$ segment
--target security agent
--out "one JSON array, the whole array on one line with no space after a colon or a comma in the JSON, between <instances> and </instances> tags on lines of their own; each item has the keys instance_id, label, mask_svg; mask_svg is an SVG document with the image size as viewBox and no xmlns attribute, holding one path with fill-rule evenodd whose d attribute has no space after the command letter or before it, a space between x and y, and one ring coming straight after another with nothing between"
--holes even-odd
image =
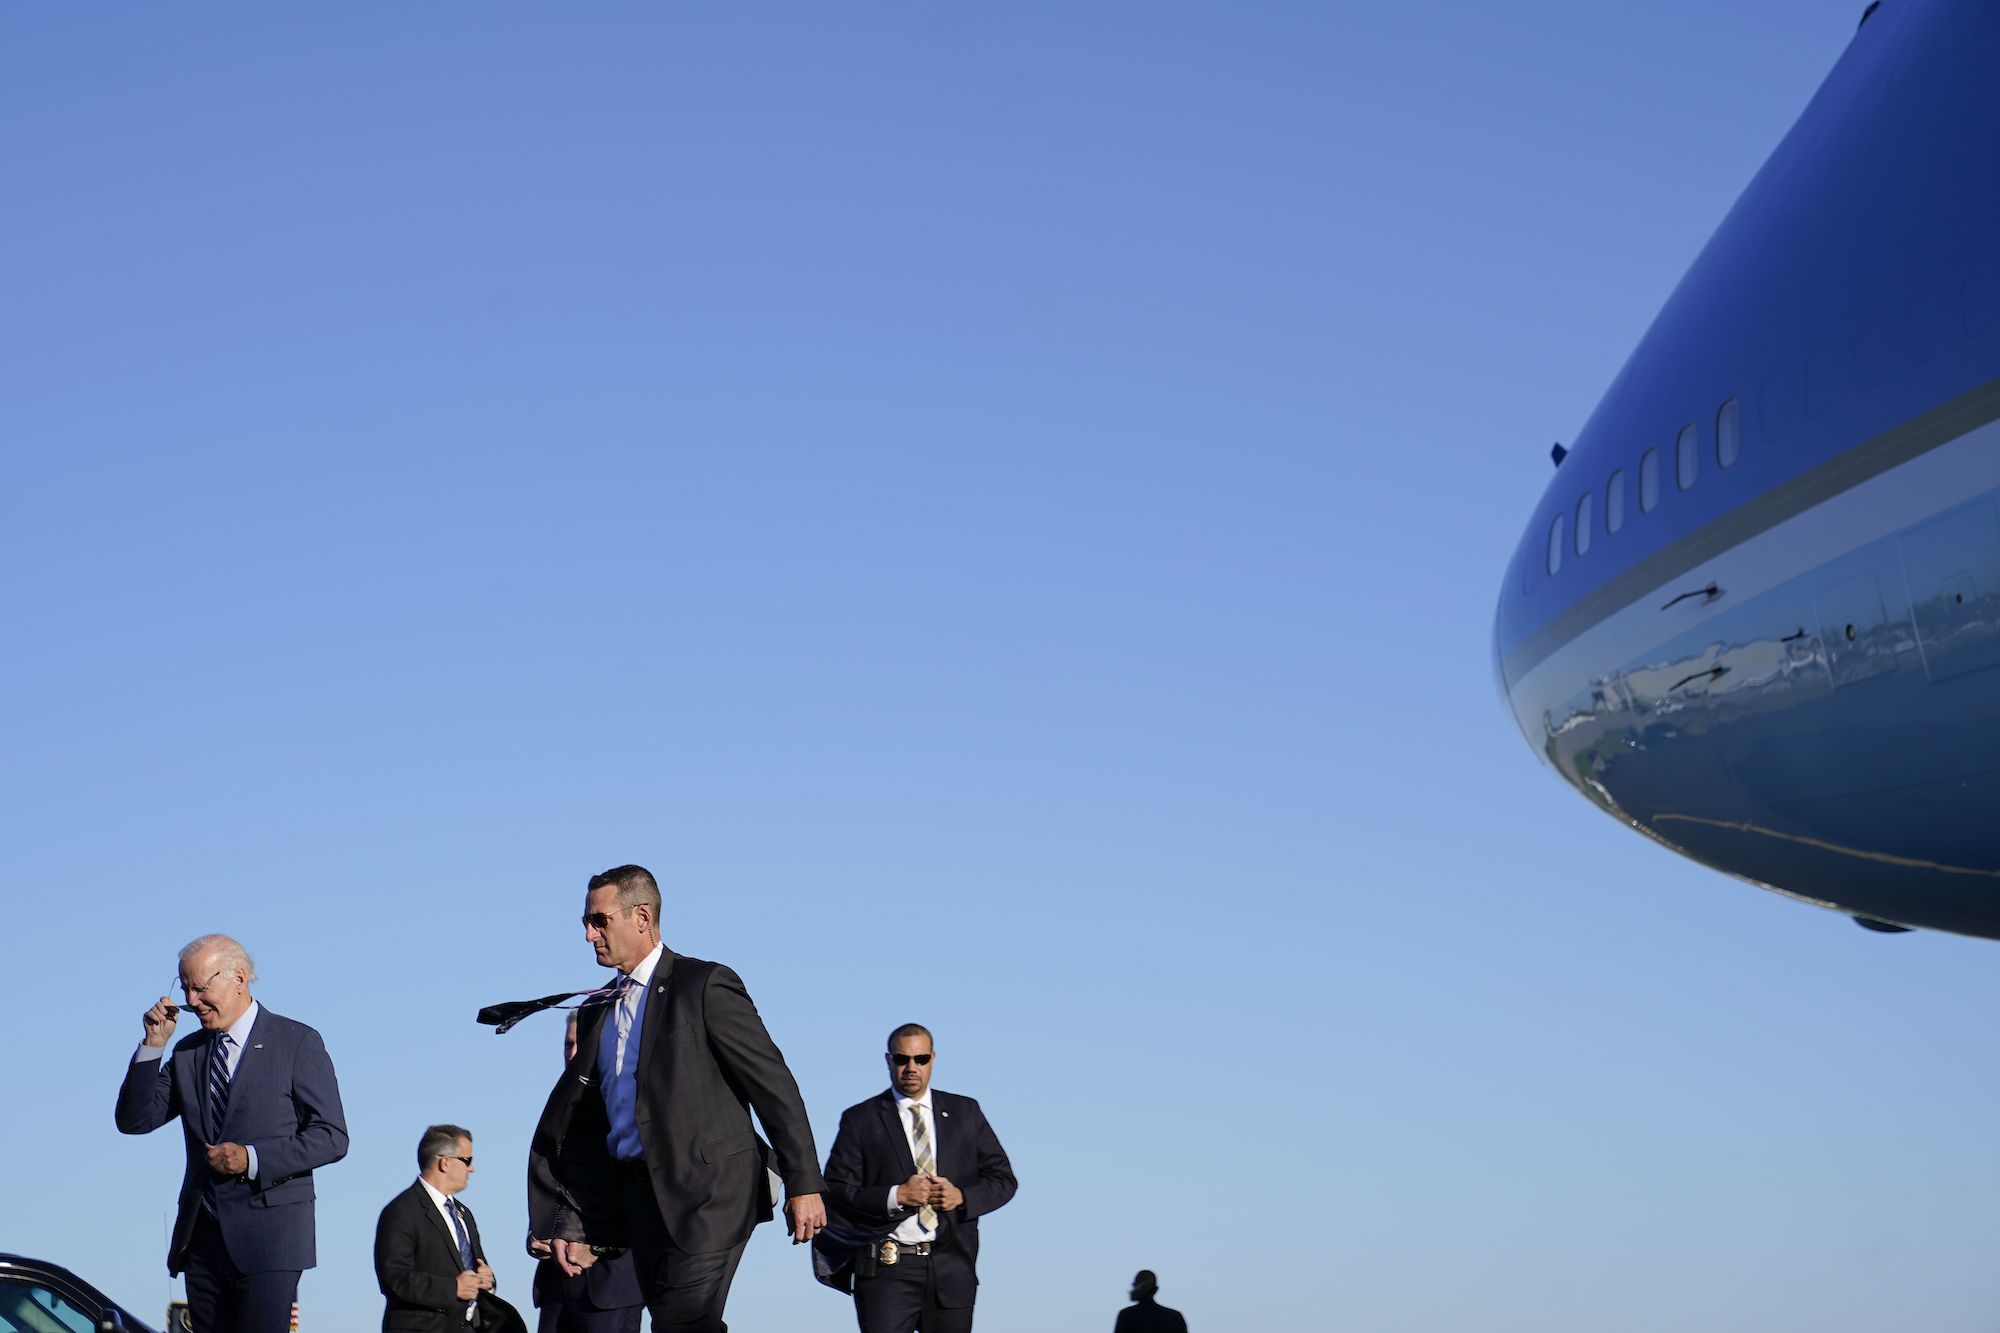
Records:
<instances>
[{"instance_id":1,"label":"security agent","mask_svg":"<svg viewBox=\"0 0 2000 1333\"><path fill-rule=\"evenodd\" d=\"M583 1253L605 1244L630 1249L657 1333L723 1333L726 1298L748 1240L775 1205L774 1175L785 1191L784 1212L796 1244L811 1241L826 1224L821 1177L807 1113L795 1081L739 976L725 965L681 956L665 948L659 933L661 897L655 878L642 866L624 865L591 876L581 921L598 963L622 974L610 999L581 1011L578 1051L552 1092L529 1149L530 1218L565 1276L581 1274ZM751 1110L770 1137L768 1146L752 1128Z\"/></svg>"},{"instance_id":2,"label":"security agent","mask_svg":"<svg viewBox=\"0 0 2000 1333\"><path fill-rule=\"evenodd\" d=\"M844 1255L861 1333L970 1333L976 1292L979 1219L1010 1201L1018 1186L1008 1158L976 1100L930 1088L935 1063L932 1035L914 1022L891 1032L885 1057L892 1087L844 1112L824 1171L829 1202L849 1233L865 1241ZM824 1257L838 1242L828 1241L819 1248Z\"/></svg>"},{"instance_id":3,"label":"security agent","mask_svg":"<svg viewBox=\"0 0 2000 1333\"><path fill-rule=\"evenodd\" d=\"M459 1199L475 1170L471 1133L458 1125L443 1124L427 1127L416 1151L421 1174L413 1184L390 1201L379 1215L374 1247L374 1266L385 1304L382 1329L414 1333L461 1333L469 1328L491 1333L525 1333L525 1324L516 1310L495 1294L496 1285L472 1212Z\"/></svg>"}]
</instances>

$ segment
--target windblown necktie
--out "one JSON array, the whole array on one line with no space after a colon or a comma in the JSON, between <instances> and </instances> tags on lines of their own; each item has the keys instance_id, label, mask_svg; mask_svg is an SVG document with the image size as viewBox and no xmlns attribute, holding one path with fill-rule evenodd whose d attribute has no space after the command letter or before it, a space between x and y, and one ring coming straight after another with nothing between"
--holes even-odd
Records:
<instances>
[{"instance_id":1,"label":"windblown necktie","mask_svg":"<svg viewBox=\"0 0 2000 1333\"><path fill-rule=\"evenodd\" d=\"M916 1167L920 1174L935 1175L935 1160L929 1133L921 1105L913 1103L909 1108L912 1120L912 1144ZM938 1215L936 1209L929 1205L922 1205L918 1211L919 1222L925 1230L935 1232L938 1224Z\"/></svg>"}]
</instances>

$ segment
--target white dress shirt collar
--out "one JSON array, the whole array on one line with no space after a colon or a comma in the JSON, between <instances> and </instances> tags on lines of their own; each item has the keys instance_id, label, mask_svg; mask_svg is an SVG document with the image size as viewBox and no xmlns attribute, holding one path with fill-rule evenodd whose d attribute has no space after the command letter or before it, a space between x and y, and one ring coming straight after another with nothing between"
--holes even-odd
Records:
<instances>
[{"instance_id":1,"label":"white dress shirt collar","mask_svg":"<svg viewBox=\"0 0 2000 1333\"><path fill-rule=\"evenodd\" d=\"M236 1021L226 1031L239 1052L247 1047L247 1039L260 1012L259 1004L253 999Z\"/></svg>"},{"instance_id":2,"label":"white dress shirt collar","mask_svg":"<svg viewBox=\"0 0 2000 1333\"><path fill-rule=\"evenodd\" d=\"M653 949L633 970L630 975L635 984L642 986L650 984L653 973L664 953L664 941L656 944Z\"/></svg>"}]
</instances>

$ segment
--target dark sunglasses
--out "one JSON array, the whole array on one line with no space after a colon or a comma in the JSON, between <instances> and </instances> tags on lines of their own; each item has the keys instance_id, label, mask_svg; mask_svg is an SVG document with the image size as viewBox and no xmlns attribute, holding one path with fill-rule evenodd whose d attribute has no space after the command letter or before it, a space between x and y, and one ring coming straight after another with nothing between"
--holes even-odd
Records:
<instances>
[{"instance_id":1,"label":"dark sunglasses","mask_svg":"<svg viewBox=\"0 0 2000 1333\"><path fill-rule=\"evenodd\" d=\"M610 913L596 912L583 915L580 919L583 926L587 929L594 929L602 932L606 930L612 917L633 910L638 904L617 909Z\"/></svg>"},{"instance_id":2,"label":"dark sunglasses","mask_svg":"<svg viewBox=\"0 0 2000 1333\"><path fill-rule=\"evenodd\" d=\"M443 1159L460 1161L468 1170L472 1168L474 1159L470 1156L447 1155L442 1155Z\"/></svg>"},{"instance_id":3,"label":"dark sunglasses","mask_svg":"<svg viewBox=\"0 0 2000 1333\"><path fill-rule=\"evenodd\" d=\"M932 1053L927 1053L912 1055L897 1053L889 1053L887 1057L895 1067L900 1068L913 1063L919 1066L927 1066L932 1058Z\"/></svg>"}]
</instances>

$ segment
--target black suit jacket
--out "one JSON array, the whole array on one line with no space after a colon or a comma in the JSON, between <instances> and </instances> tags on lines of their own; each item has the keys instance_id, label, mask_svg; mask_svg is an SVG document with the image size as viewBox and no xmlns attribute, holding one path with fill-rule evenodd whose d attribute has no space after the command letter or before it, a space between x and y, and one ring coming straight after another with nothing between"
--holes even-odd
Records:
<instances>
[{"instance_id":1,"label":"black suit jacket","mask_svg":"<svg viewBox=\"0 0 2000 1333\"><path fill-rule=\"evenodd\" d=\"M1120 1311L1115 1322L1114 1333L1188 1333L1184 1317L1177 1311L1148 1300L1136 1303Z\"/></svg>"},{"instance_id":2,"label":"black suit jacket","mask_svg":"<svg viewBox=\"0 0 2000 1333\"><path fill-rule=\"evenodd\" d=\"M382 1328L410 1333L466 1333L471 1327L465 1317L467 1303L457 1298L455 1284L462 1267L456 1237L419 1181L387 1203L379 1216L374 1249L374 1262L379 1287L386 1299ZM492 1293L482 1293L478 1300L482 1333L511 1329L526 1330L518 1312ZM460 1212L468 1231L476 1263L487 1259L472 1210L460 1203Z\"/></svg>"},{"instance_id":3,"label":"black suit jacket","mask_svg":"<svg viewBox=\"0 0 2000 1333\"><path fill-rule=\"evenodd\" d=\"M766 1181L767 1164L778 1173L788 1196L824 1192L810 1125L797 1085L738 976L725 965L681 956L665 950L650 980L637 1060L637 1117L642 1153L661 1217L676 1248L693 1254L726 1250L746 1240L754 1226L769 1219L773 1204ZM628 1244L607 1138L609 1128L596 1053L610 1004L580 1010L577 1055L555 1085L530 1145L529 1223L538 1236L616 1245ZM767 1146L751 1126L752 1107L771 1141Z\"/></svg>"},{"instance_id":4,"label":"black suit jacket","mask_svg":"<svg viewBox=\"0 0 2000 1333\"><path fill-rule=\"evenodd\" d=\"M595 1264L577 1277L565 1276L553 1259L543 1259L537 1264L532 1287L534 1304L542 1310L539 1328L550 1333L567 1323L572 1328L638 1331L644 1311L644 1294L640 1286L633 1254L627 1251L601 1256Z\"/></svg>"},{"instance_id":5,"label":"black suit jacket","mask_svg":"<svg viewBox=\"0 0 2000 1333\"><path fill-rule=\"evenodd\" d=\"M977 1281L978 1219L1012 1199L1018 1186L1008 1158L976 1100L934 1089L930 1093L936 1128L936 1172L959 1188L965 1197L962 1207L941 1214L932 1256L939 1305L956 1308L972 1305ZM887 1091L845 1110L825 1169L828 1203L843 1220L872 1238L884 1237L917 1210L889 1206L890 1191L917 1172L893 1091Z\"/></svg>"}]
</instances>

